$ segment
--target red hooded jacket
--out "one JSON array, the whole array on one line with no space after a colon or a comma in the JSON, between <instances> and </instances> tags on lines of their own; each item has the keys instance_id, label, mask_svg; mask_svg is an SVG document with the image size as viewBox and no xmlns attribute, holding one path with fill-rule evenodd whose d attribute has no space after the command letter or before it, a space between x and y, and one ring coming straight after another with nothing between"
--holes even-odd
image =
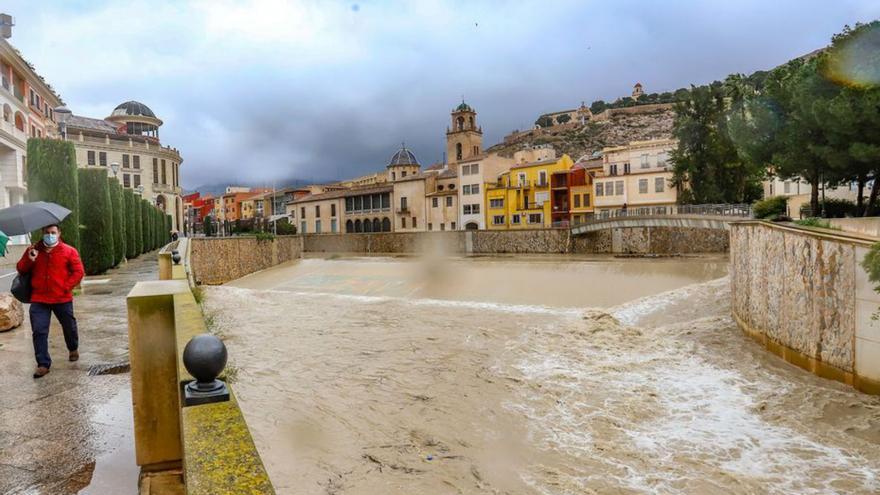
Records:
<instances>
[{"instance_id":1,"label":"red hooded jacket","mask_svg":"<svg viewBox=\"0 0 880 495\"><path fill-rule=\"evenodd\" d=\"M42 241L38 242L35 247L38 252L36 260L32 261L28 258L29 247L25 252L17 264L17 271L22 274L30 272L32 291L31 302L50 304L56 304L70 302L73 298L72 289L83 279L84 269L79 254L75 248L59 240L58 244L48 253Z\"/></svg>"}]
</instances>

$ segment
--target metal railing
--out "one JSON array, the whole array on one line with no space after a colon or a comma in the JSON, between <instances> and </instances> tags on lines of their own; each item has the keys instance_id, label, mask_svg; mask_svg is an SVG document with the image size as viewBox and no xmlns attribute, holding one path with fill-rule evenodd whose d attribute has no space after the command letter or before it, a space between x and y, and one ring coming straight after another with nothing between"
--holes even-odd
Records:
<instances>
[{"instance_id":1,"label":"metal railing","mask_svg":"<svg viewBox=\"0 0 880 495\"><path fill-rule=\"evenodd\" d=\"M588 223L592 221L626 217L661 216L690 215L723 216L746 218L752 218L751 204L706 204L702 205L680 205L635 207L621 208L598 211L592 218L580 223Z\"/></svg>"}]
</instances>

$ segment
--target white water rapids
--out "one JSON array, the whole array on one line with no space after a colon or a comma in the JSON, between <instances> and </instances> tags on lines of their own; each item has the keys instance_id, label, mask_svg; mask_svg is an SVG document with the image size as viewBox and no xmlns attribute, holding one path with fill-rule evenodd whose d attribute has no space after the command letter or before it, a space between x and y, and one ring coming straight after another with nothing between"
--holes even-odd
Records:
<instances>
[{"instance_id":1,"label":"white water rapids","mask_svg":"<svg viewBox=\"0 0 880 495\"><path fill-rule=\"evenodd\" d=\"M592 493L877 493L880 489L880 401L837 383L823 380L779 360L742 334L728 316L729 289L722 260L467 260L435 261L426 265L412 259L356 259L306 260L207 290L206 311L226 340L232 364L240 370L235 390L278 493L314 494L423 493L573 494Z\"/></svg>"}]
</instances>

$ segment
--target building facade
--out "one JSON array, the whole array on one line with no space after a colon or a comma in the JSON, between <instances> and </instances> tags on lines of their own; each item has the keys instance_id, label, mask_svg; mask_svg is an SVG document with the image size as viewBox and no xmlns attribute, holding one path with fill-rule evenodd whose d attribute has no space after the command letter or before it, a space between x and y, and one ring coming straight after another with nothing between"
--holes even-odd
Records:
<instances>
[{"instance_id":1,"label":"building facade","mask_svg":"<svg viewBox=\"0 0 880 495\"><path fill-rule=\"evenodd\" d=\"M446 150L448 163L453 164L482 154L482 129L477 123L475 110L463 101L462 103L451 112L451 127L448 127L446 132L447 144Z\"/></svg>"},{"instance_id":2,"label":"building facade","mask_svg":"<svg viewBox=\"0 0 880 495\"><path fill-rule=\"evenodd\" d=\"M550 178L556 172L565 172L575 164L567 154L559 158L545 161L525 162L533 155L516 153L514 159L523 162L515 165L508 171L501 174L495 183L488 185L485 193L486 211L486 222L488 230L501 230L539 228L552 227L552 199Z\"/></svg>"},{"instance_id":3,"label":"building facade","mask_svg":"<svg viewBox=\"0 0 880 495\"><path fill-rule=\"evenodd\" d=\"M62 103L61 99L34 69L6 39L0 38L0 106L2 106L2 121L0 121L0 209L27 201L27 139L33 137L53 137L57 135L57 123L54 109ZM16 241L26 242L21 238Z\"/></svg>"},{"instance_id":4,"label":"building facade","mask_svg":"<svg viewBox=\"0 0 880 495\"><path fill-rule=\"evenodd\" d=\"M77 165L84 168L104 168L109 176L116 176L124 187L133 190L172 217L172 229L183 230L184 214L182 191L180 184L180 166L183 161L178 149L162 145L159 139L159 129L163 122L145 105L135 101L128 101L117 106L105 120L72 115L63 124L65 138L75 145Z\"/></svg>"},{"instance_id":5,"label":"building facade","mask_svg":"<svg viewBox=\"0 0 880 495\"><path fill-rule=\"evenodd\" d=\"M635 213L640 211L664 214L677 204L678 191L670 185L672 174L669 157L676 144L674 139L639 141L624 146L603 149L603 167L601 172L596 174L594 182L594 201L595 215L600 218L614 216L618 211L635 209Z\"/></svg>"},{"instance_id":6,"label":"building facade","mask_svg":"<svg viewBox=\"0 0 880 495\"><path fill-rule=\"evenodd\" d=\"M426 207L427 211L426 226L428 231L435 231L456 230L459 224L458 213L458 193L457 189L458 181L457 173L451 167L438 171L432 192L426 193Z\"/></svg>"}]
</instances>

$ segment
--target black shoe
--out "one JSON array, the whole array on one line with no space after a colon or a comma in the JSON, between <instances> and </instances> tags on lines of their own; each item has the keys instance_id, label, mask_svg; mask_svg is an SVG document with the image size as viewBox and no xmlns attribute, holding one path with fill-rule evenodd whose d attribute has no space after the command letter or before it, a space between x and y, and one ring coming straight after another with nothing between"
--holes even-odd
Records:
<instances>
[{"instance_id":1,"label":"black shoe","mask_svg":"<svg viewBox=\"0 0 880 495\"><path fill-rule=\"evenodd\" d=\"M33 378L37 379L42 377L46 375L50 372L50 368L40 366L36 368L35 372L33 374Z\"/></svg>"}]
</instances>

